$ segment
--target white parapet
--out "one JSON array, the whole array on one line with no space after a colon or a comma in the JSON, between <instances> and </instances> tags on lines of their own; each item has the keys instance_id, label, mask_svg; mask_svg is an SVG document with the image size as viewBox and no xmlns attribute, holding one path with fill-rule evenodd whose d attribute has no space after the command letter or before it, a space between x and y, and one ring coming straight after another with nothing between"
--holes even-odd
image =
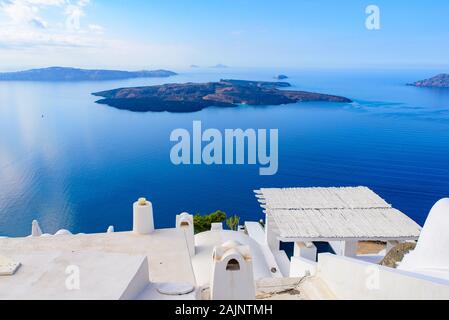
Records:
<instances>
[{"instance_id":1,"label":"white parapet","mask_svg":"<svg viewBox=\"0 0 449 320\"><path fill-rule=\"evenodd\" d=\"M251 300L255 299L255 287L252 260L249 246L245 246L235 241L228 241L222 245L214 248L213 255L213 262L210 285L210 298L213 300Z\"/></svg>"},{"instance_id":2,"label":"white parapet","mask_svg":"<svg viewBox=\"0 0 449 320\"><path fill-rule=\"evenodd\" d=\"M316 274L339 299L371 299L394 300L449 299L449 281L419 274L395 269L361 261L356 259L326 253L318 255L317 274Z\"/></svg>"},{"instance_id":3,"label":"white parapet","mask_svg":"<svg viewBox=\"0 0 449 320\"><path fill-rule=\"evenodd\" d=\"M148 201L144 198L141 198L133 204L133 232L139 234L144 235L152 233L154 229L153 210L152 203Z\"/></svg>"},{"instance_id":4,"label":"white parapet","mask_svg":"<svg viewBox=\"0 0 449 320\"><path fill-rule=\"evenodd\" d=\"M290 268L290 272L289 276L295 278L301 277L312 276L316 274L317 266L317 262L305 258L294 256L292 258L291 256Z\"/></svg>"},{"instance_id":5,"label":"white parapet","mask_svg":"<svg viewBox=\"0 0 449 320\"><path fill-rule=\"evenodd\" d=\"M189 253L191 257L195 255L195 247L194 226L193 215L187 214L189 213L184 212L179 215L176 216L176 228L182 230L183 230L186 240L189 251Z\"/></svg>"}]
</instances>

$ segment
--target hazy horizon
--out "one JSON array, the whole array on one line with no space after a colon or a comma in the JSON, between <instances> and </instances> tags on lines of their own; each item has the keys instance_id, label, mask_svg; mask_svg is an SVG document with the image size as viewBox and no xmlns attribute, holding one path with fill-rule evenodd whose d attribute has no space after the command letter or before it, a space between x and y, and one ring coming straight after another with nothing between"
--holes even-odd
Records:
<instances>
[{"instance_id":1,"label":"hazy horizon","mask_svg":"<svg viewBox=\"0 0 449 320\"><path fill-rule=\"evenodd\" d=\"M439 66L430 65L428 66L367 66L335 67L320 67L316 66L302 67L282 67L266 66L262 67L250 66L228 66L225 68L216 68L213 66L201 66L197 67L185 66L172 67L168 66L165 67L155 66L150 67L146 66L129 67L123 66L109 67L65 65L43 65L41 66L27 66L21 67L0 69L0 73L27 71L35 69L42 69L58 67L59 68L69 68L89 70L103 70L126 71L134 72L135 71L144 71L165 70L180 73L188 73L197 71L203 73L216 73L221 69L223 76L224 74L238 70L242 71L246 70L273 71L273 76L284 73L299 71L306 71L339 72L343 71L366 72L403 71L421 71L426 72L430 75L434 75L442 73L449 73L449 65Z\"/></svg>"},{"instance_id":2,"label":"hazy horizon","mask_svg":"<svg viewBox=\"0 0 449 320\"><path fill-rule=\"evenodd\" d=\"M394 2L383 0L372 1L352 0L337 4L330 0L312 1L289 0L282 3L258 3L242 0L226 1L222 0L189 2L178 0L169 0L161 2L136 1L76 0L0 0L0 71L12 71L53 66L60 66L96 69L186 69L193 64L205 67L222 64L240 68L320 68L325 69L360 68L419 68L449 69L449 44L447 40L449 3L442 0L435 0L431 6L422 1L411 4L404 0ZM380 30L368 30L365 25L367 17L366 7L373 4L380 9Z\"/></svg>"}]
</instances>

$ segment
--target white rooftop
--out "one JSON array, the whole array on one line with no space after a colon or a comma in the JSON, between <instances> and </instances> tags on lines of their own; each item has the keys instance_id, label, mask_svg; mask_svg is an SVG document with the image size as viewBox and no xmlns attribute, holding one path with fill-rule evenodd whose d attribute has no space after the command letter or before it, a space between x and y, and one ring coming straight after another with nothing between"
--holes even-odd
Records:
<instances>
[{"instance_id":1,"label":"white rooftop","mask_svg":"<svg viewBox=\"0 0 449 320\"><path fill-rule=\"evenodd\" d=\"M0 278L0 299L35 299L44 300L48 299L73 300L115 300L127 298L135 298L137 293L147 285L147 281L135 281L137 274L145 272L148 280L148 265L145 257L114 253L107 253L99 251L76 251L56 250L54 251L44 251L33 254L18 253L13 256L23 264L14 276ZM134 287L129 285L133 283Z\"/></svg>"},{"instance_id":2,"label":"white rooftop","mask_svg":"<svg viewBox=\"0 0 449 320\"><path fill-rule=\"evenodd\" d=\"M345 240L414 240L418 238L421 230L420 226L403 213L394 208L371 190L365 187L344 188L298 188L276 189L261 189L256 191L256 196L267 214L268 221L279 237L280 241L322 241Z\"/></svg>"},{"instance_id":3,"label":"white rooftop","mask_svg":"<svg viewBox=\"0 0 449 320\"><path fill-rule=\"evenodd\" d=\"M130 290L130 285L138 275L137 286L147 285L152 281L153 287L145 296L154 296L155 284L162 283L187 283L192 285L196 284L184 233L181 229L159 229L148 235L138 235L131 232L69 235L26 238L10 238L0 239L0 254L14 261L19 261L23 264L17 271L15 275L10 277L0 277L0 299L44 299L48 298L71 299L109 299L130 298L129 292L137 293L145 288L141 287ZM66 268L73 265L79 267L80 273L80 290L68 291L65 285L67 277Z\"/></svg>"},{"instance_id":4,"label":"white rooftop","mask_svg":"<svg viewBox=\"0 0 449 320\"><path fill-rule=\"evenodd\" d=\"M174 229L153 229L152 204L146 200L142 206L140 200L134 204L133 219L133 232L113 232L113 228L108 228L108 233L71 235L69 231L60 230L54 236L42 233L37 222L33 222L33 236L25 238L0 238L0 299L183 299L206 299L224 296L230 299L239 298L242 291L247 299L296 299L447 299L449 295L449 281L440 275L447 272L447 229L449 201L445 199L437 203L432 210L416 250L411 253L402 270L383 267L356 259L330 254L318 254L318 261L295 255L290 262L282 250L270 246L273 235L287 241L338 241L374 239L390 240L416 238L420 231L419 226L399 211L393 208L368 188L263 189L257 192L257 196L267 210L267 223L264 231L259 223L246 223L246 232L223 230L219 228L193 236L193 216L181 213ZM375 290L367 284L372 274L365 271L374 267L379 277ZM229 261L213 258L213 252L226 246ZM236 250L233 244L242 245L242 251ZM237 268L232 260L239 259L244 254L243 260L237 261ZM306 245L299 250L308 250Z\"/></svg>"}]
</instances>

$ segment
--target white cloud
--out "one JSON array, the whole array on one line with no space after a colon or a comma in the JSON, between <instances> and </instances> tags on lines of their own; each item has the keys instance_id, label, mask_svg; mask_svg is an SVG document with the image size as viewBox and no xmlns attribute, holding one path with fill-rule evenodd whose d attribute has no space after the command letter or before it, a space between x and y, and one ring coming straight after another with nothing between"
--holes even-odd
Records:
<instances>
[{"instance_id":1,"label":"white cloud","mask_svg":"<svg viewBox=\"0 0 449 320\"><path fill-rule=\"evenodd\" d=\"M92 1L86 0L0 0L0 70L14 70L51 65L61 65L96 68L105 67L135 69L167 66L172 65L188 65L194 60L197 54L189 43L154 43L147 39L139 41L115 38L109 38L104 28L87 16L89 5Z\"/></svg>"},{"instance_id":2,"label":"white cloud","mask_svg":"<svg viewBox=\"0 0 449 320\"><path fill-rule=\"evenodd\" d=\"M11 23L20 25L25 24L29 24L40 27L47 27L48 23L40 16L40 12L43 7L62 6L65 2L65 0L10 0L8 1L4 1L0 3L0 12L3 12L9 19Z\"/></svg>"},{"instance_id":3,"label":"white cloud","mask_svg":"<svg viewBox=\"0 0 449 320\"><path fill-rule=\"evenodd\" d=\"M67 29L72 31L76 31L81 29L81 22L80 22L82 17L85 16L84 7L88 5L90 2L90 0L80 0L75 4L68 3L65 10L66 20L66 25Z\"/></svg>"},{"instance_id":4,"label":"white cloud","mask_svg":"<svg viewBox=\"0 0 449 320\"><path fill-rule=\"evenodd\" d=\"M97 39L97 38L88 34L80 33L54 32L42 32L41 30L29 28L11 27L0 29L0 48L7 49L14 49L38 47L91 47L99 45L101 39Z\"/></svg>"},{"instance_id":5,"label":"white cloud","mask_svg":"<svg viewBox=\"0 0 449 320\"><path fill-rule=\"evenodd\" d=\"M38 46L93 46L99 42L98 36L103 33L104 29L100 26L91 24L84 29L81 23L81 19L85 16L85 10L91 0L80 0L76 1L66 0L0 0L0 48L18 48ZM45 19L45 15L49 9L55 10L60 12L59 19L49 20Z\"/></svg>"},{"instance_id":6,"label":"white cloud","mask_svg":"<svg viewBox=\"0 0 449 320\"><path fill-rule=\"evenodd\" d=\"M104 32L104 28L101 26L94 24L89 24L88 29L89 27L89 30L97 34L103 34Z\"/></svg>"}]
</instances>

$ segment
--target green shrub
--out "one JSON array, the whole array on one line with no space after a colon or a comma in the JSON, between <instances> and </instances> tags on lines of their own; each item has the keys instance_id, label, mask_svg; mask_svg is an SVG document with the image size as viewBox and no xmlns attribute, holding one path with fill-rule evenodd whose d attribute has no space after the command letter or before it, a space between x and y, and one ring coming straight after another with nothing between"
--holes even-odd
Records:
<instances>
[{"instance_id":1,"label":"green shrub","mask_svg":"<svg viewBox=\"0 0 449 320\"><path fill-rule=\"evenodd\" d=\"M226 213L223 212L219 210L217 210L217 211L207 215L203 215L197 214L194 217L194 229L196 234L199 233L203 232L208 231L211 229L211 224L214 223L223 223L226 219L227 218Z\"/></svg>"},{"instance_id":2,"label":"green shrub","mask_svg":"<svg viewBox=\"0 0 449 320\"><path fill-rule=\"evenodd\" d=\"M234 215L226 220L226 223L229 229L234 231L238 231L238 227L240 222L240 217L236 215Z\"/></svg>"}]
</instances>

